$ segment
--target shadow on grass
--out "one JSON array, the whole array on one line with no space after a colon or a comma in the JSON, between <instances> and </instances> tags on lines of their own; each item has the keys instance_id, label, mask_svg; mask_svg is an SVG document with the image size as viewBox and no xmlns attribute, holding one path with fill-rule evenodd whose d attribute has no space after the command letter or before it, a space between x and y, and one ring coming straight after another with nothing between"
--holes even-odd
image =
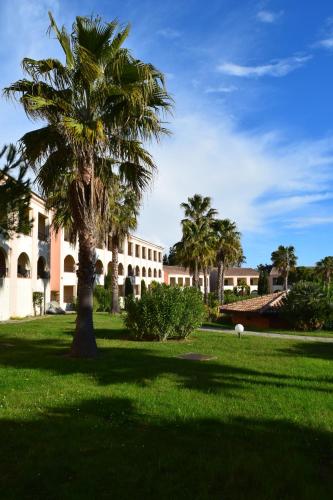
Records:
<instances>
[{"instance_id":1,"label":"shadow on grass","mask_svg":"<svg viewBox=\"0 0 333 500\"><path fill-rule=\"evenodd\" d=\"M259 499L319 499L323 500L331 498L331 483L333 471L332 436L328 433L300 426L281 420L260 420L236 418L225 421L203 419L171 420L153 418L140 414L129 399L100 398L80 401L74 405L58 408L51 408L33 420L2 420L0 428L1 451L1 498L40 499L90 499L94 498L137 499L235 499L240 500Z\"/></svg>"},{"instance_id":2,"label":"shadow on grass","mask_svg":"<svg viewBox=\"0 0 333 500\"><path fill-rule=\"evenodd\" d=\"M293 357L300 356L304 357L317 358L325 360L333 360L333 344L329 343L309 342L298 342L293 345L293 347L283 349L279 349L279 352Z\"/></svg>"},{"instance_id":3,"label":"shadow on grass","mask_svg":"<svg viewBox=\"0 0 333 500\"><path fill-rule=\"evenodd\" d=\"M177 358L174 351L167 350L162 353L158 350L151 350L147 348L148 343L129 343L124 347L118 345L100 348L98 358L94 360L76 359L68 357L68 339L27 339L7 336L0 341L0 365L14 367L20 369L33 369L50 371L59 374L73 374L77 373L86 374L92 377L101 385L131 383L145 385L163 375L175 375L177 386L209 393L223 391L227 396L234 397L238 396L237 390L252 386L263 386L302 390L313 390L319 392L331 393L332 389L333 378L303 377L276 373L265 370L250 369L219 362L211 361L207 362L191 361ZM182 352L190 351L191 347L183 344ZM2 342L10 346L1 350ZM324 382L320 387L317 382ZM287 354L292 355L291 349Z\"/></svg>"}]
</instances>

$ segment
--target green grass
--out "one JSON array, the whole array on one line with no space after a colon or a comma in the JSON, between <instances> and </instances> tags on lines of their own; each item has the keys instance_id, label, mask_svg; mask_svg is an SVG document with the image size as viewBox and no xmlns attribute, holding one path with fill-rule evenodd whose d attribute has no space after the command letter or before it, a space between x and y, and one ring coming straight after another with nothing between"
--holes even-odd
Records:
<instances>
[{"instance_id":1,"label":"green grass","mask_svg":"<svg viewBox=\"0 0 333 500\"><path fill-rule=\"evenodd\" d=\"M261 328L256 328L252 326L244 329L246 330L256 332L274 333L284 335L297 335L315 337L320 337L333 338L333 331L331 330L302 331L297 330L279 329L275 329L269 328L265 329ZM207 321L203 323L203 327L207 327L212 328L224 330L234 330L234 325L227 322L219 321L218 322L212 321Z\"/></svg>"},{"instance_id":2,"label":"green grass","mask_svg":"<svg viewBox=\"0 0 333 500\"><path fill-rule=\"evenodd\" d=\"M0 499L190 499L332 499L333 455L332 431L333 427L333 345L251 337L238 338L213 332L198 332L185 342L150 343L130 341L119 318L112 320L106 315L96 315L96 331L100 353L97 360L75 360L67 356L75 317L67 316L0 326ZM207 362L186 361L174 357L184 351L215 355L217 359Z\"/></svg>"}]
</instances>

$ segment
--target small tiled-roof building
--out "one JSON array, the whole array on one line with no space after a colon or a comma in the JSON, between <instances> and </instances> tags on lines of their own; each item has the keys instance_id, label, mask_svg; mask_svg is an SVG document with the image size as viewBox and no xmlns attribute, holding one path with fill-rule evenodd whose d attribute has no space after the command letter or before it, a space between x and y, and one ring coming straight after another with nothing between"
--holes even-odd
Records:
<instances>
[{"instance_id":1,"label":"small tiled-roof building","mask_svg":"<svg viewBox=\"0 0 333 500\"><path fill-rule=\"evenodd\" d=\"M273 293L244 300L221 306L219 311L230 316L233 324L240 323L247 327L269 328L282 327L287 326L284 320L280 317L279 312L283 302L286 292L282 291L282 292Z\"/></svg>"}]
</instances>

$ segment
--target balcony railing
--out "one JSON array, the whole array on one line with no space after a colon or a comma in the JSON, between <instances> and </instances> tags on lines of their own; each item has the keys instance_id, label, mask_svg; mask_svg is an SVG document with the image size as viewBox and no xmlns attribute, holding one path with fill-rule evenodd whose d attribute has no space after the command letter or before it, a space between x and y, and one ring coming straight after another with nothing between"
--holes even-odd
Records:
<instances>
[{"instance_id":1,"label":"balcony railing","mask_svg":"<svg viewBox=\"0 0 333 500\"><path fill-rule=\"evenodd\" d=\"M28 269L21 269L17 271L17 277L20 278L30 278L31 276L31 271Z\"/></svg>"}]
</instances>

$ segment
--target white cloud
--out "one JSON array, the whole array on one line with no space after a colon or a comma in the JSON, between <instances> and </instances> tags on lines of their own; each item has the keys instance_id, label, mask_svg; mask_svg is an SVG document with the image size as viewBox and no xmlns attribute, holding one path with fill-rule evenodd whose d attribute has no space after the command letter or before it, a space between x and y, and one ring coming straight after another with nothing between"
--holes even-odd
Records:
<instances>
[{"instance_id":1,"label":"white cloud","mask_svg":"<svg viewBox=\"0 0 333 500\"><path fill-rule=\"evenodd\" d=\"M175 39L180 37L181 36L180 32L172 28L165 28L158 31L157 30L157 34L165 38L171 39Z\"/></svg>"},{"instance_id":2,"label":"white cloud","mask_svg":"<svg viewBox=\"0 0 333 500\"><path fill-rule=\"evenodd\" d=\"M333 224L333 216L311 216L307 217L300 217L292 219L286 226L287 228L301 229L313 226L332 224Z\"/></svg>"},{"instance_id":3,"label":"white cloud","mask_svg":"<svg viewBox=\"0 0 333 500\"><path fill-rule=\"evenodd\" d=\"M332 37L326 38L323 39L319 41L316 45L327 49L333 49L333 35Z\"/></svg>"},{"instance_id":4,"label":"white cloud","mask_svg":"<svg viewBox=\"0 0 333 500\"><path fill-rule=\"evenodd\" d=\"M235 86L233 85L229 85L227 86L209 87L206 90L205 88L205 93L231 93L239 89Z\"/></svg>"},{"instance_id":5,"label":"white cloud","mask_svg":"<svg viewBox=\"0 0 333 500\"><path fill-rule=\"evenodd\" d=\"M196 192L213 197L213 206L218 209L222 217L229 217L237 222L242 232L268 234L273 227L275 233L277 227L285 225L291 216L301 216L304 210L313 210L312 217L316 214L316 204L331 198L327 187L333 179L333 137L320 141L309 141L290 143L282 141L281 134L274 132L241 133L228 119L215 120L201 114L189 114L176 118L173 127L173 136L154 148L153 153L159 169L152 192L147 197L140 220L139 231L143 236L162 241L167 247L181 236L179 223L183 213L178 205Z\"/></svg>"},{"instance_id":6,"label":"white cloud","mask_svg":"<svg viewBox=\"0 0 333 500\"><path fill-rule=\"evenodd\" d=\"M218 71L224 74L240 77L260 77L265 76L282 77L295 70L305 65L312 57L311 55L300 56L296 55L291 57L273 61L267 64L254 66L239 65L231 62L224 62L217 67Z\"/></svg>"},{"instance_id":7,"label":"white cloud","mask_svg":"<svg viewBox=\"0 0 333 500\"><path fill-rule=\"evenodd\" d=\"M278 12L275 12L266 10L262 10L257 13L257 19L262 22L271 24L274 23L282 16L284 12L282 10Z\"/></svg>"}]
</instances>

